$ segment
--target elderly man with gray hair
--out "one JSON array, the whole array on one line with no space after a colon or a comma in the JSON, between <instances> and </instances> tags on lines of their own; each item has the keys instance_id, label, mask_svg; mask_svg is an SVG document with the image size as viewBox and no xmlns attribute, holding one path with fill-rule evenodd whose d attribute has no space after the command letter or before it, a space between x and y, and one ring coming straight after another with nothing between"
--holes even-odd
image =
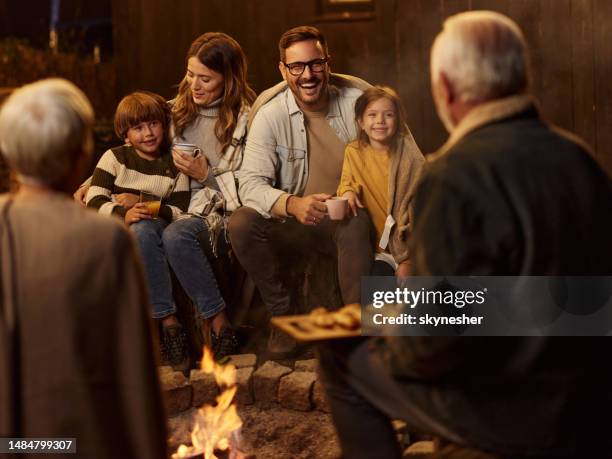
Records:
<instances>
[{"instance_id":1,"label":"elderly man with gray hair","mask_svg":"<svg viewBox=\"0 0 612 459\"><path fill-rule=\"evenodd\" d=\"M20 184L17 194L0 196L0 437L71 439L71 444L55 442L56 447L69 447L81 457L105 459L143 457L161 459L166 457L164 417L152 346L148 299L141 268L131 236L119 222L96 215L72 201L70 193L80 182L93 150L93 110L85 95L71 83L58 79L48 79L17 89L0 109L0 148L9 164L17 173Z\"/></svg>"},{"instance_id":2,"label":"elderly man with gray hair","mask_svg":"<svg viewBox=\"0 0 612 459\"><path fill-rule=\"evenodd\" d=\"M414 274L429 276L507 275L515 276L612 275L612 184L580 140L544 122L530 93L526 42L517 24L501 14L483 11L464 13L449 18L433 44L431 59L432 90L439 114L451 137L432 157L415 196L412 246ZM611 409L612 368L597 356L606 348L606 338L586 337L394 337L329 347L320 353L322 374L334 420L346 458L401 457L390 419L404 419L410 429L437 437L435 457L481 458L518 458L605 457L612 449L612 439L604 422Z\"/></svg>"}]
</instances>

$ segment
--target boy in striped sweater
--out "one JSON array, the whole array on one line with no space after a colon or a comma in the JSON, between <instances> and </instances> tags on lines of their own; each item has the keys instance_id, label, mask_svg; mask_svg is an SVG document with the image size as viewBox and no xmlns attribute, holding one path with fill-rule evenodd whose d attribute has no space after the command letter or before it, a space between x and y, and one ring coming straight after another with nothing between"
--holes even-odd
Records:
<instances>
[{"instance_id":1,"label":"boy in striped sweater","mask_svg":"<svg viewBox=\"0 0 612 459\"><path fill-rule=\"evenodd\" d=\"M158 216L168 224L176 219L189 205L190 194L188 177L179 173L172 160L168 130L169 126L169 109L164 99L159 95L143 91L132 93L121 100L115 114L115 131L118 137L125 140L125 145L106 151L96 166L86 198L87 206L96 208L103 214L120 216L128 226L140 221L153 219L145 203L139 203L139 195L141 191L164 198Z\"/></svg>"},{"instance_id":2,"label":"boy in striped sweater","mask_svg":"<svg viewBox=\"0 0 612 459\"><path fill-rule=\"evenodd\" d=\"M86 198L87 207L97 208L100 213L120 217L134 234L139 246L149 287L153 309L152 316L162 321L162 357L178 369L186 369L188 362L186 335L175 315L176 308L173 298L170 272L163 243L163 235L165 228L188 208L190 197L189 178L177 170L170 152L169 129L170 112L165 101L160 95L142 91L133 93L122 99L116 110L114 123L116 135L125 140L125 145L106 151L96 166ZM145 203L139 202L141 191L162 198L158 216L153 215Z\"/></svg>"}]
</instances>

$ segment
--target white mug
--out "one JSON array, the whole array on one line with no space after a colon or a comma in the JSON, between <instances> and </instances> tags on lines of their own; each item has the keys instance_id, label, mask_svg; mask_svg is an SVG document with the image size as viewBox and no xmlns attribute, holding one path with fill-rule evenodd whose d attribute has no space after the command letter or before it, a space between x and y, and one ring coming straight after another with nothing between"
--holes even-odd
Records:
<instances>
[{"instance_id":1,"label":"white mug","mask_svg":"<svg viewBox=\"0 0 612 459\"><path fill-rule=\"evenodd\" d=\"M341 220L345 218L347 212L348 206L348 199L344 197L333 197L325 201L328 211L329 218L332 220Z\"/></svg>"},{"instance_id":2,"label":"white mug","mask_svg":"<svg viewBox=\"0 0 612 459\"><path fill-rule=\"evenodd\" d=\"M173 143L173 148L180 150L185 152L194 158L198 156L201 153L201 149L197 147L197 145L186 143L175 143L174 145Z\"/></svg>"}]
</instances>

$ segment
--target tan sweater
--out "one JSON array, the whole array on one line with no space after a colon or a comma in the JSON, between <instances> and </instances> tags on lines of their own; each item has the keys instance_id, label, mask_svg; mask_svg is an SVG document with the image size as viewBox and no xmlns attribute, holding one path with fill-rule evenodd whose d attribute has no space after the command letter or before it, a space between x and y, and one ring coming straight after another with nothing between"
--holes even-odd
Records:
<instances>
[{"instance_id":1,"label":"tan sweater","mask_svg":"<svg viewBox=\"0 0 612 459\"><path fill-rule=\"evenodd\" d=\"M414 195L425 160L410 132L401 139L396 153L391 158L389 181L389 201L388 214L392 216L395 222L390 235L388 248L397 263L401 263L410 260L410 255L408 246L411 230L412 199Z\"/></svg>"},{"instance_id":2,"label":"tan sweater","mask_svg":"<svg viewBox=\"0 0 612 459\"><path fill-rule=\"evenodd\" d=\"M303 110L306 120L308 147L309 172L305 190L304 196L317 193L334 194L340 179L343 161L345 145L332 128L326 118L327 110L319 112L314 112Z\"/></svg>"}]
</instances>

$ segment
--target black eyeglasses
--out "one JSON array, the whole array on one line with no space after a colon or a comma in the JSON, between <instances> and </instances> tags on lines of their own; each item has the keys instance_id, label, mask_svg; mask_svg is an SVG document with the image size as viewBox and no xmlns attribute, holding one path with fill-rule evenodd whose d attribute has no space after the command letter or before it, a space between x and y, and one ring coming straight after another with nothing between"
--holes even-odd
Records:
<instances>
[{"instance_id":1,"label":"black eyeglasses","mask_svg":"<svg viewBox=\"0 0 612 459\"><path fill-rule=\"evenodd\" d=\"M330 58L324 58L322 59L317 59L307 62L297 62L288 64L283 61L283 64L288 70L290 74L294 76L298 76L302 75L307 66L312 73L319 73L323 72L327 63Z\"/></svg>"}]
</instances>

